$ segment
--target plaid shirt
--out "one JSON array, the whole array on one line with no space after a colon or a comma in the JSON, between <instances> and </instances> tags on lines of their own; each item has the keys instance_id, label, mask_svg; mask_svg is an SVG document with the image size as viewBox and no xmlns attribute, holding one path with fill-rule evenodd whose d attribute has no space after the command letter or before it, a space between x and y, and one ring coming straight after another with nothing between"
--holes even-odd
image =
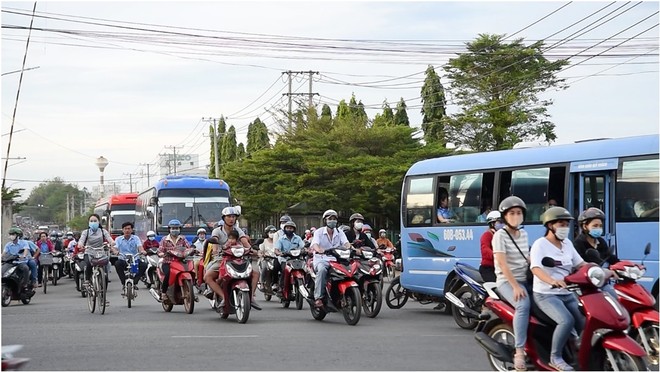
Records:
<instances>
[{"instance_id":1,"label":"plaid shirt","mask_svg":"<svg viewBox=\"0 0 660 372\"><path fill-rule=\"evenodd\" d=\"M190 244L184 236L178 236L176 241L174 241L171 235L167 235L166 237L161 240L160 245L158 251L160 253L164 253L162 260L163 263L171 263L174 258L165 252L170 251L178 250L182 248L187 249L191 247Z\"/></svg>"}]
</instances>

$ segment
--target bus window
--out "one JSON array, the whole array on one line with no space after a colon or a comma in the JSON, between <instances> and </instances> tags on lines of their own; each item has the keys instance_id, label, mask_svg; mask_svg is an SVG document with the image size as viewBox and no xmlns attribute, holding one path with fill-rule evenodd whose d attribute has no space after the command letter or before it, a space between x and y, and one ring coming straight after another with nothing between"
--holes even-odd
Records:
<instances>
[{"instance_id":1,"label":"bus window","mask_svg":"<svg viewBox=\"0 0 660 372\"><path fill-rule=\"evenodd\" d=\"M485 222L485 217L492 207L492 193L494 182L494 173L473 173L471 174L463 174L451 176L442 176L438 177L436 221L440 223L474 223Z\"/></svg>"},{"instance_id":2,"label":"bus window","mask_svg":"<svg viewBox=\"0 0 660 372\"><path fill-rule=\"evenodd\" d=\"M617 196L616 211L616 217L617 221L658 221L659 193L658 189L660 176L659 167L659 159L630 160L622 162L617 175L616 192Z\"/></svg>"},{"instance_id":3,"label":"bus window","mask_svg":"<svg viewBox=\"0 0 660 372\"><path fill-rule=\"evenodd\" d=\"M526 222L539 222L541 214L546 210L550 199L554 199L559 206L564 206L564 192L565 186L566 168L562 166L561 167L525 169L512 171L505 171L500 173L500 201L511 195L519 196L525 203L527 207Z\"/></svg>"},{"instance_id":4,"label":"bus window","mask_svg":"<svg viewBox=\"0 0 660 372\"><path fill-rule=\"evenodd\" d=\"M434 214L433 207L434 203L433 182L433 177L426 178L414 178L408 179L406 202L406 216L405 220L408 226L427 226L431 225Z\"/></svg>"}]
</instances>

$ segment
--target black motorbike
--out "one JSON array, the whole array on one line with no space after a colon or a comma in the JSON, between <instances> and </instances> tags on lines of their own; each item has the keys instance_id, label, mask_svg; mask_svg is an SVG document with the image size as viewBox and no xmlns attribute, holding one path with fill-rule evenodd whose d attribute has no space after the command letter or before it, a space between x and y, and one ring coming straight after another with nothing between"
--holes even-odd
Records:
<instances>
[{"instance_id":1,"label":"black motorbike","mask_svg":"<svg viewBox=\"0 0 660 372\"><path fill-rule=\"evenodd\" d=\"M8 306L12 300L20 300L24 304L29 304L35 293L34 289L30 282L30 270L26 263L20 261L18 255L4 255L2 258L2 307Z\"/></svg>"}]
</instances>

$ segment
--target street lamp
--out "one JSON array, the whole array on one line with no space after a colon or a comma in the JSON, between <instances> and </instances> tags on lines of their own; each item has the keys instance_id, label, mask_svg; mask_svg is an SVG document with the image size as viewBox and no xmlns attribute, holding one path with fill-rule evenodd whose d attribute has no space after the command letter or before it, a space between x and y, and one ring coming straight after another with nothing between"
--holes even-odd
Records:
<instances>
[{"instance_id":1,"label":"street lamp","mask_svg":"<svg viewBox=\"0 0 660 372\"><path fill-rule=\"evenodd\" d=\"M99 187L100 196L103 197L104 195L104 170L108 164L109 162L107 159L102 156L101 156L96 160L96 164L100 171L100 189Z\"/></svg>"}]
</instances>

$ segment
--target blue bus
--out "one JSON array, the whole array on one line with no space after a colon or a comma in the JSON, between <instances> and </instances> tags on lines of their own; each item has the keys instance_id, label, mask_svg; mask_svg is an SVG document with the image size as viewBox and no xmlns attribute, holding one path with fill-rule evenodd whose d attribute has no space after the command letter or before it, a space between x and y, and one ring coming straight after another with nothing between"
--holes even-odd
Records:
<instances>
[{"instance_id":1,"label":"blue bus","mask_svg":"<svg viewBox=\"0 0 660 372\"><path fill-rule=\"evenodd\" d=\"M511 195L519 196L525 201L528 209L524 226L529 235L530 245L546 232L539 219L551 198L577 216L588 207L598 207L608 215L604 227L604 237L615 250L619 258L638 262L642 259L645 245L651 243L651 254L645 259L646 275L639 281L658 298L659 221L658 212L659 180L659 135L647 135L634 137L583 141L570 144L466 154L425 160L413 164L406 174L402 188L401 211L401 232L403 271L400 278L402 287L421 293L442 297L454 277L453 266L457 260L479 267L480 261L480 236L488 228L483 217L491 209L496 210L501 200ZM440 195L447 195L452 218L439 222ZM577 223L571 230L576 235Z\"/></svg>"},{"instance_id":2,"label":"blue bus","mask_svg":"<svg viewBox=\"0 0 660 372\"><path fill-rule=\"evenodd\" d=\"M178 219L183 223L182 232L190 242L195 236L197 230L201 227L206 228L208 235L221 219L221 210L230 205L230 189L228 184L222 180L205 178L200 176L176 175L163 178L156 182L154 186L138 194L136 205L136 233L142 240L146 239L147 231L152 230L156 232L158 241L168 234L167 224L172 219Z\"/></svg>"}]
</instances>

